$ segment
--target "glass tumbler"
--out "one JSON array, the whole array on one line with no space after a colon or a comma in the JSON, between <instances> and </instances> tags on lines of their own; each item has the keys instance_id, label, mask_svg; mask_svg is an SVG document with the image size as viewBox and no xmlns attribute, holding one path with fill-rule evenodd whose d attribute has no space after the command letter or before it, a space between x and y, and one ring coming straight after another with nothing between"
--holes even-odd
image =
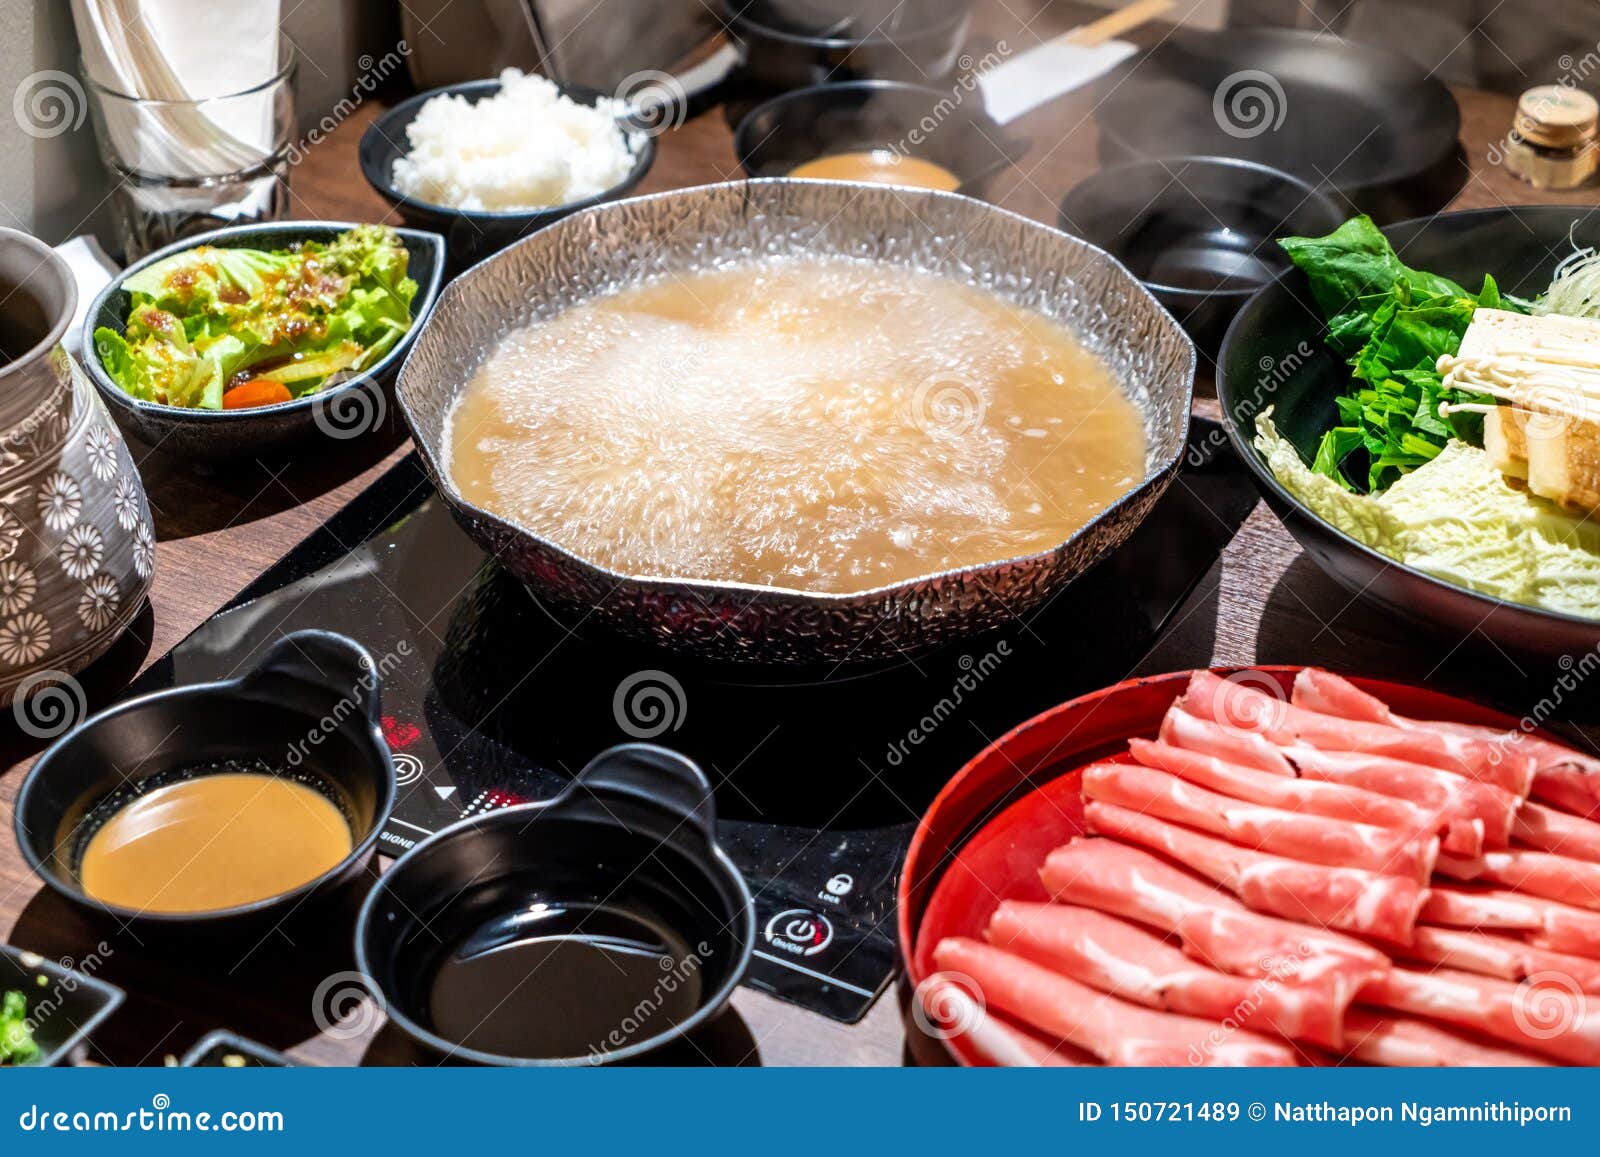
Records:
<instances>
[{"instance_id":1,"label":"glass tumbler","mask_svg":"<svg viewBox=\"0 0 1600 1157\"><path fill-rule=\"evenodd\" d=\"M295 125L293 91L295 61L291 49L286 49L278 71L266 82L240 92L194 100L166 100L134 97L96 82L84 69L100 157L115 183L109 197L126 260L130 262L177 240L223 226L281 218L288 209L290 160Z\"/></svg>"}]
</instances>

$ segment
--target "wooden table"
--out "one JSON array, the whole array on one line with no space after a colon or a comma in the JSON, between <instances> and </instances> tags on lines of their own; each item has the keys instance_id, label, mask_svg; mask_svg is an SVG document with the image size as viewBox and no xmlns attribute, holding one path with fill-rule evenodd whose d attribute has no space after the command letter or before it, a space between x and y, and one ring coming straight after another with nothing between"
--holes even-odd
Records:
<instances>
[{"instance_id":1,"label":"wooden table","mask_svg":"<svg viewBox=\"0 0 1600 1157\"><path fill-rule=\"evenodd\" d=\"M163 947L108 933L44 890L27 870L9 834L13 804L29 752L19 748L0 757L11 766L0 787L0 935L19 946L84 962L131 991L126 1009L96 1038L93 1060L122 1064L156 1064L223 1024L319 1063L432 1062L409 1053L391 1030L319 1035L310 1013L318 982L348 966L348 923L330 919L327 928L270 937L245 960L195 944ZM148 615L86 679L93 701L106 702L144 665L170 648L401 457L407 448L398 433L320 451L322 458L292 463L245 462L204 474L183 461L136 447L157 522L158 562ZM1142 668L1151 670L1259 662L1327 663L1479 693L1517 671L1512 661L1476 646L1422 649L1389 619L1345 593L1307 558L1264 506L1259 505ZM897 1001L886 997L856 1026L840 1026L745 989L705 1050L721 1063L810 1064L894 1064L903 1059ZM1087 99L1075 94L1030 115L1016 126L1036 144L1016 170L1000 179L994 197L1003 206L1053 224L1059 195L1095 168L1096 135ZM358 138L383 105L370 100L312 148L293 176L294 216L359 221L394 219L383 201L364 184L356 164ZM1463 187L1452 206L1466 208L1562 199L1595 204L1593 189L1558 197L1535 193L1489 161L1491 147L1511 123L1513 98L1460 88ZM737 177L730 125L723 109L712 109L662 137L659 159L641 191L652 192ZM976 34L1025 46L1083 22L1087 10L1049 0L995 0L982 4ZM1215 401L1203 396L1196 409L1215 414Z\"/></svg>"}]
</instances>

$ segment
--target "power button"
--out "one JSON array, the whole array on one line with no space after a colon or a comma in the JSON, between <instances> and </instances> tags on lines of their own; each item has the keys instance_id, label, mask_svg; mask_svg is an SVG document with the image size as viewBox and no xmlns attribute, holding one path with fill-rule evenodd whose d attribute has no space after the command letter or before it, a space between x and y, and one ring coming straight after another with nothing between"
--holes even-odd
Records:
<instances>
[{"instance_id":1,"label":"power button","mask_svg":"<svg viewBox=\"0 0 1600 1157\"><path fill-rule=\"evenodd\" d=\"M764 936L771 947L790 955L804 957L813 956L823 951L831 944L834 934L830 922L819 913L804 909L788 909L773 916L766 926Z\"/></svg>"}]
</instances>

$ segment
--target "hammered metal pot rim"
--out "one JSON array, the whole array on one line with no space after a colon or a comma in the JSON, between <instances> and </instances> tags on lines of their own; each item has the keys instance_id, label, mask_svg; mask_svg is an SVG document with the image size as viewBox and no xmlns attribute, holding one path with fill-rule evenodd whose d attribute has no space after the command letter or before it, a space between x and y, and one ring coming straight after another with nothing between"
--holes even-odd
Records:
<instances>
[{"instance_id":1,"label":"hammered metal pot rim","mask_svg":"<svg viewBox=\"0 0 1600 1157\"><path fill-rule=\"evenodd\" d=\"M460 492L444 463L427 438L419 435L411 410L410 370L425 332L456 298L470 295L474 277L492 263L508 261L524 246L549 243L548 232L577 227L596 216L616 213L619 209L648 202L692 202L729 185L747 186L756 194L764 187L791 186L802 182L780 177L702 185L611 202L584 209L476 264L445 287L402 364L397 382L396 398L413 436L413 441L440 493L452 507L527 539L604 578L637 587L748 595L752 601L813 601L824 605L876 600L891 592L983 575L1010 567L1035 565L1071 546L1130 502L1167 478L1180 462L1189 427L1197 356L1193 344L1184 336L1187 356L1180 435L1170 453L1147 467L1144 476L1065 539L1037 552L921 574L866 589L847 591L815 591L786 586L618 572L589 560L550 538L473 503ZM955 193L893 188L858 182L806 181L807 185L842 185L869 195L936 202L940 200L968 201L983 205L986 212L1059 237L1092 252L1120 272L1154 309L1167 313L1155 296L1119 260L1097 245L1017 213Z\"/></svg>"}]
</instances>

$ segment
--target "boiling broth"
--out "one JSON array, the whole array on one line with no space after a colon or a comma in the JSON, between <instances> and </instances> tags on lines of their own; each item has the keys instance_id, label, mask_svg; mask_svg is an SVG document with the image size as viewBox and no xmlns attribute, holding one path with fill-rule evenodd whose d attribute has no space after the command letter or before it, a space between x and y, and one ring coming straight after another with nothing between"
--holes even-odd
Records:
<instances>
[{"instance_id":1,"label":"boiling broth","mask_svg":"<svg viewBox=\"0 0 1600 1157\"><path fill-rule=\"evenodd\" d=\"M937 274L841 258L782 258L647 282L583 304L512 334L485 360L450 415L451 475L468 500L620 573L740 582L828 592L858 591L947 569L1030 554L1058 545L1133 486L1145 473L1145 436L1141 418L1106 366L1059 323Z\"/></svg>"},{"instance_id":2,"label":"boiling broth","mask_svg":"<svg viewBox=\"0 0 1600 1157\"><path fill-rule=\"evenodd\" d=\"M219 772L166 784L140 795L109 817L87 842L79 869L80 882L88 895L107 903L149 912L195 912L225 909L280 895L318 877L344 860L354 848L350 826L339 808L317 789L285 777L249 772Z\"/></svg>"}]
</instances>

